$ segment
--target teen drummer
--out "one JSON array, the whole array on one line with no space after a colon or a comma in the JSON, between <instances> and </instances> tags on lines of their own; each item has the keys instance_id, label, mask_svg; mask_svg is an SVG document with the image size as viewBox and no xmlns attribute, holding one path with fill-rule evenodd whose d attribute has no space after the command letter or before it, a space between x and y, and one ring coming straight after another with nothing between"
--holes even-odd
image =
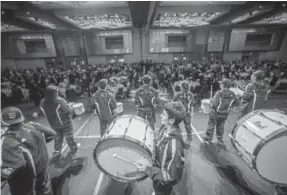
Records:
<instances>
[{"instance_id":1,"label":"teen drummer","mask_svg":"<svg viewBox=\"0 0 287 195\"><path fill-rule=\"evenodd\" d=\"M165 105L163 111L161 115L161 123L163 127L160 132L158 139L155 145L156 146L155 153L155 159L153 167L148 166L139 164L138 167L138 171L146 173L153 181L153 187L156 195L170 195L174 186L180 181L182 175L184 164L184 143L180 133L181 131L179 125L182 121L186 115L186 111L184 107L178 102L170 102Z\"/></svg>"},{"instance_id":2,"label":"teen drummer","mask_svg":"<svg viewBox=\"0 0 287 195\"><path fill-rule=\"evenodd\" d=\"M230 112L231 107L235 104L238 104L238 101L234 92L229 89L231 85L231 81L228 79L224 79L220 82L220 86L221 90L216 93L211 102L211 111L209 117L208 125L206 133L206 135L204 138L205 142L208 143L212 141L215 128L216 128L216 133L218 141L218 142L223 143L224 126Z\"/></svg>"}]
</instances>

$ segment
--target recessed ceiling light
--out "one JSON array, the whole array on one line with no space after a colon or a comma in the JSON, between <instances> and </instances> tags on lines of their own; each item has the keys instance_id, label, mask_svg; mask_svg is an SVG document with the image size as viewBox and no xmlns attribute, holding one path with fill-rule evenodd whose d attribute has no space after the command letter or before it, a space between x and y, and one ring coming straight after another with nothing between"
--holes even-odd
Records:
<instances>
[{"instance_id":1,"label":"recessed ceiling light","mask_svg":"<svg viewBox=\"0 0 287 195\"><path fill-rule=\"evenodd\" d=\"M262 6L259 6L259 8L262 8Z\"/></svg>"},{"instance_id":2,"label":"recessed ceiling light","mask_svg":"<svg viewBox=\"0 0 287 195\"><path fill-rule=\"evenodd\" d=\"M284 7L286 7L286 4L281 5Z\"/></svg>"},{"instance_id":3,"label":"recessed ceiling light","mask_svg":"<svg viewBox=\"0 0 287 195\"><path fill-rule=\"evenodd\" d=\"M25 13L29 15L30 13L31 12L27 12Z\"/></svg>"},{"instance_id":4,"label":"recessed ceiling light","mask_svg":"<svg viewBox=\"0 0 287 195\"><path fill-rule=\"evenodd\" d=\"M4 14L4 11L2 11L1 14Z\"/></svg>"}]
</instances>

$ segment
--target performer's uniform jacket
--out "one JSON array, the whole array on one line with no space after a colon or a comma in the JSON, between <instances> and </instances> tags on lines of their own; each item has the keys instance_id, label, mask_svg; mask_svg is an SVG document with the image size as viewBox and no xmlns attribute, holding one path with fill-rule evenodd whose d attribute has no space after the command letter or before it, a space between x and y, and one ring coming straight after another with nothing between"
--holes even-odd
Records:
<instances>
[{"instance_id":1,"label":"performer's uniform jacket","mask_svg":"<svg viewBox=\"0 0 287 195\"><path fill-rule=\"evenodd\" d=\"M186 109L187 113L183 121L184 121L185 127L188 134L189 135L193 134L192 133L192 129L190 124L191 122L191 115L190 115L192 107L195 105L195 99L193 94L189 91L186 92L182 91L177 93L176 93L173 100L176 101L180 102L183 106Z\"/></svg>"},{"instance_id":2,"label":"performer's uniform jacket","mask_svg":"<svg viewBox=\"0 0 287 195\"><path fill-rule=\"evenodd\" d=\"M58 97L51 103L44 99L43 99L40 107L43 112L45 115L51 127L55 130L57 134L55 138L54 145L54 149L57 154L61 151L63 143L63 137L65 136L67 143L71 149L76 149L77 147L76 142L74 139L73 130L72 117L73 111L72 109L63 98Z\"/></svg>"},{"instance_id":3,"label":"performer's uniform jacket","mask_svg":"<svg viewBox=\"0 0 287 195\"><path fill-rule=\"evenodd\" d=\"M257 82L250 83L247 85L242 97L241 101L242 107L242 111L241 116L243 116L253 111L253 110L262 109L266 107L266 103L268 96L267 98L270 88L271 87L267 85L263 82L265 81L255 81Z\"/></svg>"},{"instance_id":4,"label":"performer's uniform jacket","mask_svg":"<svg viewBox=\"0 0 287 195\"><path fill-rule=\"evenodd\" d=\"M168 133L165 132L165 125L160 132L158 139L156 143L155 153L154 166L148 169L147 173L153 181L153 185L156 192L161 193L165 192L165 194L170 194L172 187L180 181L182 175L184 164L184 142L182 138L180 133L180 129L175 128L174 130Z\"/></svg>"},{"instance_id":5,"label":"performer's uniform jacket","mask_svg":"<svg viewBox=\"0 0 287 195\"><path fill-rule=\"evenodd\" d=\"M48 160L49 158L46 143L52 140L56 133L52 130L38 123L33 122L29 122L14 128L11 128L1 135L2 141L2 157L1 174L1 178L5 180L7 179L11 189L10 190L12 194L23 195L29 194L30 195L34 187L37 192L43 195L49 195L53 194L49 177L47 172ZM36 181L35 186L33 187L33 182L34 178Z\"/></svg>"},{"instance_id":6,"label":"performer's uniform jacket","mask_svg":"<svg viewBox=\"0 0 287 195\"><path fill-rule=\"evenodd\" d=\"M43 99L41 102L40 107L41 109L44 113L51 127L56 130L58 129L67 128L71 126L72 124L72 118L71 116L73 112L72 108L71 108L63 98L59 97L57 97L55 102L51 103L45 102L47 100Z\"/></svg>"},{"instance_id":7,"label":"performer's uniform jacket","mask_svg":"<svg viewBox=\"0 0 287 195\"><path fill-rule=\"evenodd\" d=\"M148 121L150 125L151 125L154 130L155 126L154 127L155 120L155 114L154 105L160 103L157 90L156 90L148 85L143 85L142 87L136 90L134 103L137 108L138 112L138 115Z\"/></svg>"},{"instance_id":8,"label":"performer's uniform jacket","mask_svg":"<svg viewBox=\"0 0 287 195\"><path fill-rule=\"evenodd\" d=\"M174 93L177 93L181 91L180 82L176 82L174 85Z\"/></svg>"},{"instance_id":9,"label":"performer's uniform jacket","mask_svg":"<svg viewBox=\"0 0 287 195\"><path fill-rule=\"evenodd\" d=\"M211 111L209 117L208 125L206 133L206 140L208 141L212 140L214 133L215 127L217 132L216 134L219 141L222 141L224 132L224 128L225 122L228 117L231 108L234 104L238 104L238 101L234 92L228 89L224 89L217 92L213 98L211 102Z\"/></svg>"},{"instance_id":10,"label":"performer's uniform jacket","mask_svg":"<svg viewBox=\"0 0 287 195\"><path fill-rule=\"evenodd\" d=\"M115 110L117 106L116 102L115 97L110 91L106 90L98 89L98 91L93 95L92 100L92 108L94 108L100 120L101 135L103 135L105 130L110 123L111 123L114 118L114 108Z\"/></svg>"},{"instance_id":11,"label":"performer's uniform jacket","mask_svg":"<svg viewBox=\"0 0 287 195\"><path fill-rule=\"evenodd\" d=\"M216 115L222 118L227 118L230 112L230 110L233 105L239 103L236 101L238 101L234 92L228 89L224 89L219 91L214 95L214 96L211 102L211 113L212 115Z\"/></svg>"}]
</instances>

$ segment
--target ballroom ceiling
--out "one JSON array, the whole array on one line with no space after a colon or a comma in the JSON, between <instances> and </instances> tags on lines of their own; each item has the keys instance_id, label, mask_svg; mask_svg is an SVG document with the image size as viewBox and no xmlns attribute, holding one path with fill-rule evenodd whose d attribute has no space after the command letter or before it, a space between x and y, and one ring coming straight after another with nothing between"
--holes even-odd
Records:
<instances>
[{"instance_id":1,"label":"ballroom ceiling","mask_svg":"<svg viewBox=\"0 0 287 195\"><path fill-rule=\"evenodd\" d=\"M102 30L111 29L118 29L134 27L140 28L145 27L162 27L185 28L198 26L215 25L229 25L250 24L254 25L271 24L278 24L287 25L287 13L286 2L249 2L245 1L235 2L222 1L215 2L211 1L199 2L163 1L159 2L143 1L56 1L47 1L5 2L1 1L1 31L40 30L51 30L74 29L81 30L98 29Z\"/></svg>"}]
</instances>

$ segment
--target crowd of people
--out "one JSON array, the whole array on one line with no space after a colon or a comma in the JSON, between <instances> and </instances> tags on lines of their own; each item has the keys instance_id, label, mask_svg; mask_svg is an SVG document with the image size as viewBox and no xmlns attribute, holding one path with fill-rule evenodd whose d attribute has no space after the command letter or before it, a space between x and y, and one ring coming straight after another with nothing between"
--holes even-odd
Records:
<instances>
[{"instance_id":1,"label":"crowd of people","mask_svg":"<svg viewBox=\"0 0 287 195\"><path fill-rule=\"evenodd\" d=\"M224 62L220 61L201 61L197 61L182 63L162 63L150 61L134 63L124 63L87 65L75 66L67 68L54 68L50 69L44 68L40 68L20 70L3 70L1 74L1 82L8 82L11 86L11 94L9 95L1 91L2 106L15 105L27 101L33 101L37 107L44 95L44 90L48 84L52 84L64 88L67 93L62 95L67 99L74 100L76 95L69 93L70 89L74 89L80 95L84 94L91 95L97 90L97 84L100 79L107 78L115 78L123 76L127 78L128 83L125 83L126 87L132 87L138 89L141 83L141 77L146 74L150 75L153 80L153 87L157 89L161 88L164 92L172 93L179 88L178 81L188 79L191 86L191 91L200 99L206 98L209 94L212 85L213 91L217 91L219 87L218 81L225 77L234 80L249 80L252 73L259 69L264 70L271 86L275 85L278 79L283 78L287 76L287 63L276 61L259 61L257 62L243 61Z\"/></svg>"},{"instance_id":2,"label":"crowd of people","mask_svg":"<svg viewBox=\"0 0 287 195\"><path fill-rule=\"evenodd\" d=\"M12 105L19 103L24 99L24 95L19 95L24 89L29 91L29 97L42 111L52 129L35 122L25 122L21 109L14 107L3 108L1 115L2 122L9 128L1 136L3 142L1 174L3 180L7 180L12 194L29 194L35 190L40 194L53 195L52 187L47 168L49 155L45 144L54 139L53 163L61 165L62 159L63 138L65 137L70 149L71 155L75 154L80 146L75 140L71 115L73 111L65 99L69 100L69 93L61 94L59 89L64 87L68 89L74 86L80 88L79 94L93 95L90 99L92 109L96 111L100 123L101 137L105 134L108 126L115 117L114 109L118 106L114 95L108 89L111 76L117 78L123 76L127 78L130 84L136 88L134 102L138 116L146 120L154 131L158 131L158 135L154 139L154 165L148 165L137 161L137 172L144 173L152 179L155 194L171 194L173 188L181 179L185 163L184 156L184 149L190 146L192 139L192 129L190 125L190 121L196 101L209 95L208 93L212 87L215 94L211 101L208 126L203 142L208 145L212 142L215 129L218 142L223 145L224 126L232 106L242 100L241 118L256 109L262 109L267 102L270 89L277 79L286 77L286 64L282 62L234 62L230 63L197 61L183 65L178 63L169 64L148 62L144 63L77 66L69 69L42 69L7 71L2 72L2 82L11 82L13 86L12 91ZM173 101L165 102L160 120L161 126L160 130L155 130L155 110L162 101L154 88L163 88L173 95ZM243 94L239 99L230 88L233 80L251 80ZM184 122L189 144L184 144L179 123ZM96 90L92 87L99 85ZM264 81L265 77L270 79Z\"/></svg>"}]
</instances>

